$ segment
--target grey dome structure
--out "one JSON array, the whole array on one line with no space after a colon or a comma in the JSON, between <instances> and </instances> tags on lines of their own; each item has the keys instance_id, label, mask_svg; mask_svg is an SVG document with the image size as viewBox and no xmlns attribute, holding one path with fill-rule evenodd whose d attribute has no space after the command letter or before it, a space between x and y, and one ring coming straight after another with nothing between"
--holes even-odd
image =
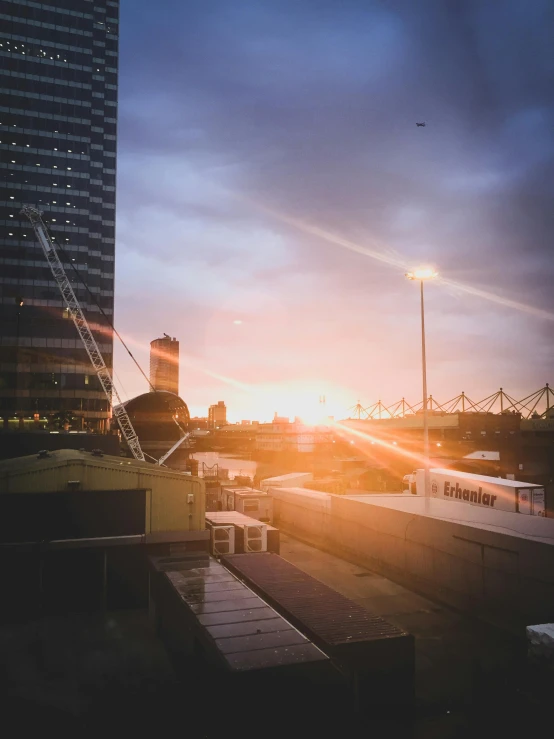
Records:
<instances>
[{"instance_id":1,"label":"grey dome structure","mask_svg":"<svg viewBox=\"0 0 554 739\"><path fill-rule=\"evenodd\" d=\"M187 429L190 419L190 414L186 403L177 395L168 391L153 391L145 393L125 402L125 408L142 445L146 442L175 442L181 437L180 429Z\"/></svg>"}]
</instances>

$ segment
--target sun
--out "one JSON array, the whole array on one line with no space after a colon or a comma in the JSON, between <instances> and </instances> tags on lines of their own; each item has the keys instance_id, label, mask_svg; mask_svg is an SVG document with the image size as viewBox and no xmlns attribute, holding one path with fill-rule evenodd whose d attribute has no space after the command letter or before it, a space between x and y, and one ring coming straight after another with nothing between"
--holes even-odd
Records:
<instances>
[{"instance_id":1,"label":"sun","mask_svg":"<svg viewBox=\"0 0 554 739\"><path fill-rule=\"evenodd\" d=\"M298 417L304 424L309 426L322 425L326 424L328 422L328 418L320 407L316 409L308 409L295 414L295 417Z\"/></svg>"}]
</instances>

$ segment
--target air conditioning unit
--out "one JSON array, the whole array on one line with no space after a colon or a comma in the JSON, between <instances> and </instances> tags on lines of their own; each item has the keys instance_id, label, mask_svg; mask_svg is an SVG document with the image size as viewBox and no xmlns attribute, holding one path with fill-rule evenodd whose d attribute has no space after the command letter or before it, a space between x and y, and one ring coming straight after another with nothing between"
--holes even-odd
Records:
<instances>
[{"instance_id":1,"label":"air conditioning unit","mask_svg":"<svg viewBox=\"0 0 554 739\"><path fill-rule=\"evenodd\" d=\"M263 552L267 551L267 527L262 524L258 525L248 524L243 525L243 550L245 553L256 552Z\"/></svg>"},{"instance_id":2,"label":"air conditioning unit","mask_svg":"<svg viewBox=\"0 0 554 739\"><path fill-rule=\"evenodd\" d=\"M235 554L235 527L232 525L218 525L216 526L211 526L211 554L216 557L228 554Z\"/></svg>"}]
</instances>

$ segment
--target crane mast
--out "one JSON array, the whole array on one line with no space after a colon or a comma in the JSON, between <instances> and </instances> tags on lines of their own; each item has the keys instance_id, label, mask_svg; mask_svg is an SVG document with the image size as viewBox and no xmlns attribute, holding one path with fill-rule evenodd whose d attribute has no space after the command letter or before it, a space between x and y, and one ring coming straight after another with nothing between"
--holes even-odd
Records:
<instances>
[{"instance_id":1,"label":"crane mast","mask_svg":"<svg viewBox=\"0 0 554 739\"><path fill-rule=\"evenodd\" d=\"M111 405L113 396L117 400L117 404L113 406L113 413L120 427L123 437L127 443L134 458L141 461L145 461L145 457L130 419L115 387L111 373L105 362L71 285L43 219L41 211L31 206L25 206L20 212L28 218L34 230L68 310L69 314L73 321L108 400Z\"/></svg>"}]
</instances>

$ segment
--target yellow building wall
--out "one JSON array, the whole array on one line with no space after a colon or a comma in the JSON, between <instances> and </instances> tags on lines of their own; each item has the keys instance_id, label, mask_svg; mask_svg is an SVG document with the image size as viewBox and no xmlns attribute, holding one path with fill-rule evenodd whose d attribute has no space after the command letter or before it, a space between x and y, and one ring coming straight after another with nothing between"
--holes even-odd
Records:
<instances>
[{"instance_id":1,"label":"yellow building wall","mask_svg":"<svg viewBox=\"0 0 554 739\"><path fill-rule=\"evenodd\" d=\"M0 493L33 493L68 492L70 481L79 481L80 485L74 494L78 496L79 490L102 490L147 489L146 522L146 533L168 531L197 531L205 529L205 487L202 479L163 469L124 460L120 462L104 461L100 459L88 458L68 460L54 464L52 459L34 460L28 467L13 465L11 470L2 470L0 477Z\"/></svg>"}]
</instances>

